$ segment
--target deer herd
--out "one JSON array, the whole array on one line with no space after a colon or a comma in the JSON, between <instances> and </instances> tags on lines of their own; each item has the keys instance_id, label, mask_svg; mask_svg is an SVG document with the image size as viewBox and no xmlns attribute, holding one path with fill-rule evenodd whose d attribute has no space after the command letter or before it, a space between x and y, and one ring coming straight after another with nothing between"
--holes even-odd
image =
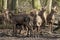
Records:
<instances>
[{"instance_id":1,"label":"deer herd","mask_svg":"<svg viewBox=\"0 0 60 40\"><path fill-rule=\"evenodd\" d=\"M9 23L13 24L13 32L15 36L17 32L17 29L21 30L18 32L20 33L22 29L27 30L28 35L29 33L29 31L34 31L32 30L37 29L37 32L41 33L43 31L41 29L46 26L48 25L49 30L48 34L49 32L51 35L52 31L52 26L54 22L55 18L54 17L54 13L56 13L56 8L52 8L50 13L46 13L45 14L46 10L45 8L40 9L42 10L37 10L35 9L31 10L29 14L23 13L19 13L18 15L13 12L14 11L4 10L2 13L2 15L0 15L0 21L1 19L4 23L7 22L11 22Z\"/></svg>"}]
</instances>

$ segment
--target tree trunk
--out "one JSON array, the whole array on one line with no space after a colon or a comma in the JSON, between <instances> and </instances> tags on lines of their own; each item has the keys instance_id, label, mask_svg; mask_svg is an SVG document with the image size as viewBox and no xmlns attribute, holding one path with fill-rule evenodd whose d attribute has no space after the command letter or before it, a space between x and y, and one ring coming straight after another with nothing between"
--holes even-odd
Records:
<instances>
[{"instance_id":1,"label":"tree trunk","mask_svg":"<svg viewBox=\"0 0 60 40\"><path fill-rule=\"evenodd\" d=\"M52 0L48 0L47 3L47 12L50 13L51 11L52 4Z\"/></svg>"},{"instance_id":2,"label":"tree trunk","mask_svg":"<svg viewBox=\"0 0 60 40\"><path fill-rule=\"evenodd\" d=\"M3 9L7 9L7 0L3 0Z\"/></svg>"},{"instance_id":3,"label":"tree trunk","mask_svg":"<svg viewBox=\"0 0 60 40\"><path fill-rule=\"evenodd\" d=\"M33 8L36 9L41 9L41 5L40 0L32 0Z\"/></svg>"},{"instance_id":4,"label":"tree trunk","mask_svg":"<svg viewBox=\"0 0 60 40\"><path fill-rule=\"evenodd\" d=\"M7 6L8 9L11 10L11 6L12 0L7 0L8 3Z\"/></svg>"},{"instance_id":5,"label":"tree trunk","mask_svg":"<svg viewBox=\"0 0 60 40\"><path fill-rule=\"evenodd\" d=\"M16 0L16 13L18 13L18 0Z\"/></svg>"},{"instance_id":6,"label":"tree trunk","mask_svg":"<svg viewBox=\"0 0 60 40\"><path fill-rule=\"evenodd\" d=\"M11 5L11 10L14 10L16 6L16 0L12 0Z\"/></svg>"},{"instance_id":7,"label":"tree trunk","mask_svg":"<svg viewBox=\"0 0 60 40\"><path fill-rule=\"evenodd\" d=\"M18 0L12 0L11 6L11 10L14 10L16 14L17 12L18 14Z\"/></svg>"},{"instance_id":8,"label":"tree trunk","mask_svg":"<svg viewBox=\"0 0 60 40\"><path fill-rule=\"evenodd\" d=\"M0 0L0 10L2 7L2 0Z\"/></svg>"}]
</instances>

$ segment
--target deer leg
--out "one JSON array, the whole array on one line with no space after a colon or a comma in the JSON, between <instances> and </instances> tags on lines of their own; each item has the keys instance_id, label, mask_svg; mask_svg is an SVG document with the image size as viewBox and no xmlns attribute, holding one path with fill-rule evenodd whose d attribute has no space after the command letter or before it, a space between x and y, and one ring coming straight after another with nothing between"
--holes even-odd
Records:
<instances>
[{"instance_id":1,"label":"deer leg","mask_svg":"<svg viewBox=\"0 0 60 40\"><path fill-rule=\"evenodd\" d=\"M51 32L53 32L53 22L51 25Z\"/></svg>"},{"instance_id":2,"label":"deer leg","mask_svg":"<svg viewBox=\"0 0 60 40\"><path fill-rule=\"evenodd\" d=\"M21 34L21 30L20 28L19 34Z\"/></svg>"},{"instance_id":3,"label":"deer leg","mask_svg":"<svg viewBox=\"0 0 60 40\"><path fill-rule=\"evenodd\" d=\"M52 24L49 24L48 28L49 26L49 32L47 33L52 34Z\"/></svg>"},{"instance_id":4,"label":"deer leg","mask_svg":"<svg viewBox=\"0 0 60 40\"><path fill-rule=\"evenodd\" d=\"M14 36L16 36L17 28L16 30L16 25L14 23L13 30Z\"/></svg>"},{"instance_id":5,"label":"deer leg","mask_svg":"<svg viewBox=\"0 0 60 40\"><path fill-rule=\"evenodd\" d=\"M39 25L38 29L38 33L42 32L41 31L41 27Z\"/></svg>"}]
</instances>

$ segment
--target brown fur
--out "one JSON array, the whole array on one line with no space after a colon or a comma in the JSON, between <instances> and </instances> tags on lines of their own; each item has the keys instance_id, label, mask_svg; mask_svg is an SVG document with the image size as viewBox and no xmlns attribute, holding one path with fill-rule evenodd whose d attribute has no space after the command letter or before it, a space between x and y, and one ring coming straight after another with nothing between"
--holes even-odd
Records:
<instances>
[{"instance_id":1,"label":"brown fur","mask_svg":"<svg viewBox=\"0 0 60 40\"><path fill-rule=\"evenodd\" d=\"M47 15L47 22L49 26L49 31L52 32L53 30L52 31L52 26L54 22L55 18L54 19L55 16L54 15L55 11L52 9L50 14Z\"/></svg>"}]
</instances>

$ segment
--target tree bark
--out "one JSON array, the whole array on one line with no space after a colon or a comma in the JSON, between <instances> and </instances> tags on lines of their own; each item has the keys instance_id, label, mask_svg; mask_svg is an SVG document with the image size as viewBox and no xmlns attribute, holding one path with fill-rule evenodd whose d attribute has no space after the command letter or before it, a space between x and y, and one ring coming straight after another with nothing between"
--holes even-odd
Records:
<instances>
[{"instance_id":1,"label":"tree bark","mask_svg":"<svg viewBox=\"0 0 60 40\"><path fill-rule=\"evenodd\" d=\"M51 11L52 4L52 0L48 0L47 3L47 12L50 13Z\"/></svg>"},{"instance_id":2,"label":"tree bark","mask_svg":"<svg viewBox=\"0 0 60 40\"><path fill-rule=\"evenodd\" d=\"M11 10L14 10L16 6L16 0L12 0L11 5Z\"/></svg>"},{"instance_id":3,"label":"tree bark","mask_svg":"<svg viewBox=\"0 0 60 40\"><path fill-rule=\"evenodd\" d=\"M16 13L18 13L18 0L16 0Z\"/></svg>"},{"instance_id":4,"label":"tree bark","mask_svg":"<svg viewBox=\"0 0 60 40\"><path fill-rule=\"evenodd\" d=\"M7 0L3 0L3 9L7 9Z\"/></svg>"},{"instance_id":5,"label":"tree bark","mask_svg":"<svg viewBox=\"0 0 60 40\"><path fill-rule=\"evenodd\" d=\"M41 5L40 0L32 0L33 8L36 9L41 9Z\"/></svg>"}]
</instances>

